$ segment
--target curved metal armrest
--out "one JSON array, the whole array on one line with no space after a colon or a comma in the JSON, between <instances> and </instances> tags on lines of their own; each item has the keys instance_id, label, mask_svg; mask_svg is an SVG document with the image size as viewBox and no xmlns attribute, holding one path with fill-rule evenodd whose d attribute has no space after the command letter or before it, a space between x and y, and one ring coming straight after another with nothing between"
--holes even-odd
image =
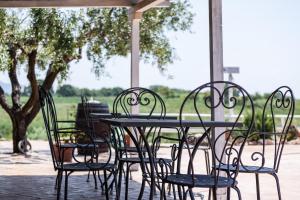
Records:
<instances>
[{"instance_id":1,"label":"curved metal armrest","mask_svg":"<svg viewBox=\"0 0 300 200\"><path fill-rule=\"evenodd\" d=\"M59 129L58 128L57 133L62 134L74 134L83 133L83 131L82 130L74 129L69 128L71 129L66 129L62 128L64 129Z\"/></svg>"},{"instance_id":2,"label":"curved metal armrest","mask_svg":"<svg viewBox=\"0 0 300 200\"><path fill-rule=\"evenodd\" d=\"M72 120L58 120L55 122L60 123L76 123L76 121Z\"/></svg>"},{"instance_id":3,"label":"curved metal armrest","mask_svg":"<svg viewBox=\"0 0 300 200\"><path fill-rule=\"evenodd\" d=\"M81 131L81 132L83 131L74 127L64 127L56 129L59 131L68 131L66 130L75 131Z\"/></svg>"},{"instance_id":4,"label":"curved metal armrest","mask_svg":"<svg viewBox=\"0 0 300 200\"><path fill-rule=\"evenodd\" d=\"M62 144L61 143L60 148L77 148L77 144L75 143L64 143L66 144Z\"/></svg>"},{"instance_id":5,"label":"curved metal armrest","mask_svg":"<svg viewBox=\"0 0 300 200\"><path fill-rule=\"evenodd\" d=\"M167 178L170 174L171 175L170 165L165 159L161 158L160 158L158 162L155 162L155 168L157 176L162 180Z\"/></svg>"}]
</instances>

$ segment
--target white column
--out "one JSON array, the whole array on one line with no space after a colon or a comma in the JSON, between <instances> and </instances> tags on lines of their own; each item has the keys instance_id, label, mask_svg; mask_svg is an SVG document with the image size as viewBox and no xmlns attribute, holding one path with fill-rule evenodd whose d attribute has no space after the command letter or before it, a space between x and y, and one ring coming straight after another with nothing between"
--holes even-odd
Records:
<instances>
[{"instance_id":1,"label":"white column","mask_svg":"<svg viewBox=\"0 0 300 200\"><path fill-rule=\"evenodd\" d=\"M210 77L211 81L220 81L224 80L223 73L223 52L222 29L222 0L209 0L209 25L210 47ZM211 111L212 116L212 120L219 121L224 121L224 108L218 108ZM222 190L218 189L217 194L218 194L217 199L224 199L226 196L226 190ZM216 128L213 132L214 136L216 137L226 129L222 128ZM217 155L220 155L223 145L219 144L220 148L215 150ZM218 101L218 96L213 94L214 98L214 101ZM218 90L222 91L222 86L218 84ZM225 142L225 136L224 139Z\"/></svg>"},{"instance_id":2,"label":"white column","mask_svg":"<svg viewBox=\"0 0 300 200\"><path fill-rule=\"evenodd\" d=\"M131 24L131 87L139 87L139 70L140 52L140 21L142 17L142 13L140 12L134 12L133 14L131 9L129 12L129 17ZM134 114L138 114L139 112L139 107L137 106L133 106L131 111L133 115Z\"/></svg>"}]
</instances>

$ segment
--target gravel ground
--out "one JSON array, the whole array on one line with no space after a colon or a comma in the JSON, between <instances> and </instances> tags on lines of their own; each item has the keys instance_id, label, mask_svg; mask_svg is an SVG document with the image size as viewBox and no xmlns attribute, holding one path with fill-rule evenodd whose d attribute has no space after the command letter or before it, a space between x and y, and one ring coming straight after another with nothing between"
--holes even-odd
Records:
<instances>
[{"instance_id":1,"label":"gravel ground","mask_svg":"<svg viewBox=\"0 0 300 200\"><path fill-rule=\"evenodd\" d=\"M11 154L11 141L0 141L0 199L7 200L56 199L56 192L54 189L54 185L56 173L53 168L47 141L32 141L33 151L30 157L26 158L22 155L15 154ZM278 175L280 180L282 195L282 200L295 200L300 199L300 145L286 145L284 150ZM106 199L101 193L101 189L95 189L93 181L86 182L87 177L86 173L75 173L70 176L69 191L69 199ZM241 174L240 172L238 179L240 189L244 200L252 200L256 199L255 184L255 177L251 174ZM276 189L276 185L274 179L269 175L262 175L260 178L261 194L262 200L273 200L278 199ZM141 172L133 172L133 180L130 181L129 190L130 199L136 199L139 191L140 180ZM247 146L244 155L247 159L251 152L260 147L257 146ZM198 196L202 195L207 196L207 191L201 189ZM237 199L233 191L231 199ZM146 196L149 191L146 188L145 192ZM111 195L112 199L114 199L114 195Z\"/></svg>"}]
</instances>

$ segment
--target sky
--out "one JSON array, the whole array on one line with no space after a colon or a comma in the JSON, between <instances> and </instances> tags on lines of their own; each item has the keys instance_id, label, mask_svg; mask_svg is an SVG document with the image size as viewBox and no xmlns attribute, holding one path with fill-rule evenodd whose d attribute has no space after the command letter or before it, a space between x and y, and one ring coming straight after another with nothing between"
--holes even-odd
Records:
<instances>
[{"instance_id":1,"label":"sky","mask_svg":"<svg viewBox=\"0 0 300 200\"><path fill-rule=\"evenodd\" d=\"M242 86L251 93L259 92L262 93L270 92L280 85L288 85L293 89L296 97L300 98L300 88L299 84L300 70L300 1L298 0L224 0L223 3L223 42L224 66L240 66L240 74L234 74L234 81ZM178 58L173 64L168 66L168 70L163 74L160 73L156 66L146 64L141 61L140 72L140 85L146 87L153 85L163 85L175 88L192 89L209 81L209 47L208 4L208 0L191 0L192 10L196 15L190 32L182 32L168 33L172 45L176 50L176 54ZM117 57L106 63L106 76L97 79L91 72L92 64L85 57L78 63L72 65L70 74L68 78L64 83L83 88L119 87L126 88L130 87L130 57L124 58ZM0 80L8 82L7 75L0 73ZM26 77L22 77L20 83L25 82Z\"/></svg>"}]
</instances>

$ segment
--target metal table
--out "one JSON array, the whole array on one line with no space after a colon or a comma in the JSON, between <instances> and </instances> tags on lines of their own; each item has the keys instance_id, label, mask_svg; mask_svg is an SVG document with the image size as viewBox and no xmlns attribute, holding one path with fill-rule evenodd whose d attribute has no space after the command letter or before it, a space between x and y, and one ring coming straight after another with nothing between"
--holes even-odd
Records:
<instances>
[{"instance_id":1,"label":"metal table","mask_svg":"<svg viewBox=\"0 0 300 200\"><path fill-rule=\"evenodd\" d=\"M241 127L242 123L227 122L215 121L206 121L202 122L195 120L183 120L181 121L173 119L153 119L131 118L113 118L108 115L96 114L91 113L91 116L111 125L111 126L122 127L128 134L139 151L138 154L143 164L143 157L139 147L138 142L134 136L131 128L133 127L137 129L146 147L150 162L150 176L151 180L150 189L150 195L149 199L153 199L155 187L154 181L155 181L154 167L153 158L152 152L149 144L146 139L144 132L146 128L153 127L166 128L175 127L173 128L179 127L183 127L187 128L194 127L200 127L204 126L212 128L223 127ZM145 165L141 164L142 173L145 173ZM117 197L120 197L120 194L117 194Z\"/></svg>"},{"instance_id":2,"label":"metal table","mask_svg":"<svg viewBox=\"0 0 300 200\"><path fill-rule=\"evenodd\" d=\"M151 118L152 119L159 119L163 118L166 119L175 120L178 118L175 116L167 116L163 117L159 115L153 115L151 116L143 114L133 114L128 117L127 115L119 113L116 115L115 115L112 113L90 113L90 117L96 119L104 118L108 119L115 118L117 115L117 118L132 118L147 119Z\"/></svg>"}]
</instances>

